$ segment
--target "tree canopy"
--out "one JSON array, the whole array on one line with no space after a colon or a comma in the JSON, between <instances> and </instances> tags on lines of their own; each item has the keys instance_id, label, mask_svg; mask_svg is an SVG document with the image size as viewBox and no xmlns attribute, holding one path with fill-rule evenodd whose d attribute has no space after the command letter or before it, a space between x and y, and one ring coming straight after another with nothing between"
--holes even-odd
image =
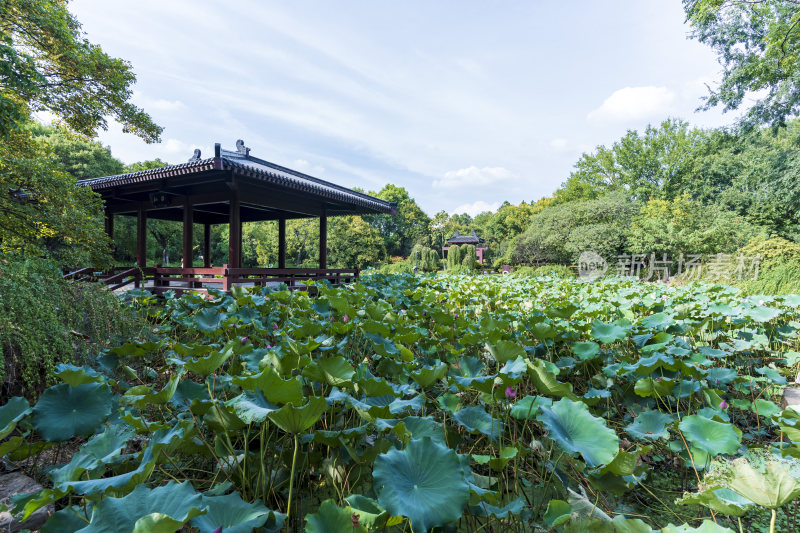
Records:
<instances>
[{"instance_id":1,"label":"tree canopy","mask_svg":"<svg viewBox=\"0 0 800 533\"><path fill-rule=\"evenodd\" d=\"M800 14L800 5L794 0L765 0L743 1L708 0L683 0L687 19L694 29L693 36L716 52L723 69L722 82L716 87L712 87L701 108L706 109L721 105L725 111L738 110L751 96L757 101L746 113L745 123L751 125L767 123L776 126L783 125L789 117L797 116L800 109Z\"/></svg>"}]
</instances>

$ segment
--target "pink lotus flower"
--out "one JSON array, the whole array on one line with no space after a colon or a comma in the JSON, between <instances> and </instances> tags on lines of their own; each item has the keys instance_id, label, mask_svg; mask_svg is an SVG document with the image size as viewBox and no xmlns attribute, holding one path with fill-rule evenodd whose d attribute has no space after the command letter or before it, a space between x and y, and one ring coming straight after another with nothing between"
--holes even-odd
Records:
<instances>
[{"instance_id":1,"label":"pink lotus flower","mask_svg":"<svg viewBox=\"0 0 800 533\"><path fill-rule=\"evenodd\" d=\"M349 317L346 313L343 318L343 322L345 322L345 323L349 321Z\"/></svg>"},{"instance_id":2,"label":"pink lotus flower","mask_svg":"<svg viewBox=\"0 0 800 533\"><path fill-rule=\"evenodd\" d=\"M273 330L278 330L278 325L275 323L273 323Z\"/></svg>"},{"instance_id":3,"label":"pink lotus flower","mask_svg":"<svg viewBox=\"0 0 800 533\"><path fill-rule=\"evenodd\" d=\"M505 395L507 399L512 399L516 398L517 394L516 390L514 389L510 386L508 386L505 391Z\"/></svg>"},{"instance_id":4,"label":"pink lotus flower","mask_svg":"<svg viewBox=\"0 0 800 533\"><path fill-rule=\"evenodd\" d=\"M724 400L723 399L719 406L720 409L726 409L728 406L727 402Z\"/></svg>"},{"instance_id":5,"label":"pink lotus flower","mask_svg":"<svg viewBox=\"0 0 800 533\"><path fill-rule=\"evenodd\" d=\"M266 347L267 349L272 348L271 344L267 344Z\"/></svg>"},{"instance_id":6,"label":"pink lotus flower","mask_svg":"<svg viewBox=\"0 0 800 533\"><path fill-rule=\"evenodd\" d=\"M241 343L243 344L247 342L248 341L248 337L246 336L241 338Z\"/></svg>"}]
</instances>

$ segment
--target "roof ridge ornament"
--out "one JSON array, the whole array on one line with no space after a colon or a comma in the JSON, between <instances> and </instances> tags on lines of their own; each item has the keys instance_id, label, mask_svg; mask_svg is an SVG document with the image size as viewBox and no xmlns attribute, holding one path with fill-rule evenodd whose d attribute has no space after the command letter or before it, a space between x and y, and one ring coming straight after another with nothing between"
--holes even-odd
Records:
<instances>
[{"instance_id":1,"label":"roof ridge ornament","mask_svg":"<svg viewBox=\"0 0 800 533\"><path fill-rule=\"evenodd\" d=\"M239 138L236 142L236 149L238 153L242 154L246 157L249 156L250 148L246 147L243 140Z\"/></svg>"},{"instance_id":2,"label":"roof ridge ornament","mask_svg":"<svg viewBox=\"0 0 800 533\"><path fill-rule=\"evenodd\" d=\"M194 149L193 155L188 161L188 162L192 162L199 161L201 158L201 151L199 148L195 148L197 149Z\"/></svg>"}]
</instances>

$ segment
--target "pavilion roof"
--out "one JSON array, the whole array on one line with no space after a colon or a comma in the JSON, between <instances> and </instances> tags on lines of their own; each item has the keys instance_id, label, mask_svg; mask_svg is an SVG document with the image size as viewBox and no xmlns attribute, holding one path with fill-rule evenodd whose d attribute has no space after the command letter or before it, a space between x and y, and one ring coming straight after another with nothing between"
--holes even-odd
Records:
<instances>
[{"instance_id":1,"label":"pavilion roof","mask_svg":"<svg viewBox=\"0 0 800 533\"><path fill-rule=\"evenodd\" d=\"M250 149L245 147L243 141L237 141L237 151L221 149L219 144L215 145L215 157L200 159L200 150L196 150L193 158L184 163L131 173L87 179L78 181L78 186L86 186L106 197L112 195L112 190L117 191L128 189L160 191L174 185L179 181L184 188L193 175L203 176L207 182L210 176L217 176L223 181L222 176L233 176L293 195L318 202L335 204L335 212L359 214L380 213L394 213L397 205L276 164L250 155Z\"/></svg>"},{"instance_id":2,"label":"pavilion roof","mask_svg":"<svg viewBox=\"0 0 800 533\"><path fill-rule=\"evenodd\" d=\"M478 244L483 243L486 241L478 236L474 230L471 235L460 235L457 230L453 236L445 242L452 244Z\"/></svg>"}]
</instances>

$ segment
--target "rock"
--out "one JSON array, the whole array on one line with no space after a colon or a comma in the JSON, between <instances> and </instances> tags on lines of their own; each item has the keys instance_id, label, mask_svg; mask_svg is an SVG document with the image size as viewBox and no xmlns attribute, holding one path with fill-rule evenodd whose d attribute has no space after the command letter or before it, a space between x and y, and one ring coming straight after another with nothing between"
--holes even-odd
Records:
<instances>
[{"instance_id":1,"label":"rock","mask_svg":"<svg viewBox=\"0 0 800 533\"><path fill-rule=\"evenodd\" d=\"M37 483L31 478L18 471L7 473L0 475L0 504L5 504L10 506L10 498L15 495L40 491L43 487ZM0 533L15 533L23 529L38 530L45 522L54 511L54 506L52 504L40 509L34 512L23 524L14 519L11 514L7 511L0 513Z\"/></svg>"},{"instance_id":2,"label":"rock","mask_svg":"<svg viewBox=\"0 0 800 533\"><path fill-rule=\"evenodd\" d=\"M796 410L800 411L800 388L794 387L788 387L784 390L784 394L781 403L781 407L785 409L785 408L790 406L794 406Z\"/></svg>"}]
</instances>

